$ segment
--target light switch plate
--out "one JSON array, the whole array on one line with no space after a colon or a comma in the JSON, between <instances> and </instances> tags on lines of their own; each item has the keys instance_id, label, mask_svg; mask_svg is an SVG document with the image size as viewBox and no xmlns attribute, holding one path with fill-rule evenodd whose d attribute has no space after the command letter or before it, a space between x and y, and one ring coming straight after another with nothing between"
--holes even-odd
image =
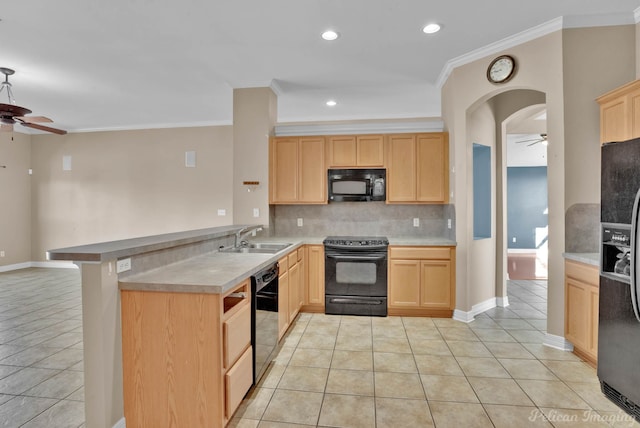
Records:
<instances>
[{"instance_id":1,"label":"light switch plate","mask_svg":"<svg viewBox=\"0 0 640 428\"><path fill-rule=\"evenodd\" d=\"M418 228L420 223L419 218L414 218L413 221L413 226Z\"/></svg>"},{"instance_id":2,"label":"light switch plate","mask_svg":"<svg viewBox=\"0 0 640 428\"><path fill-rule=\"evenodd\" d=\"M224 209L218 209L217 211L217 215L220 216L226 216L226 210Z\"/></svg>"},{"instance_id":3,"label":"light switch plate","mask_svg":"<svg viewBox=\"0 0 640 428\"><path fill-rule=\"evenodd\" d=\"M254 208L253 211L253 217L258 217L260 216L260 212L259 208Z\"/></svg>"},{"instance_id":4,"label":"light switch plate","mask_svg":"<svg viewBox=\"0 0 640 428\"><path fill-rule=\"evenodd\" d=\"M303 225L303 218L297 218L297 225L298 227L302 227Z\"/></svg>"}]
</instances>

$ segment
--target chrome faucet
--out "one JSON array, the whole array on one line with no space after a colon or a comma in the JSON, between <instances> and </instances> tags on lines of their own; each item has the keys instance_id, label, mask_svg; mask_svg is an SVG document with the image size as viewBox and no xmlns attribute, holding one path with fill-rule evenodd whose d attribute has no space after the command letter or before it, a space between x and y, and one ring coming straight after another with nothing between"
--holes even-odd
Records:
<instances>
[{"instance_id":1,"label":"chrome faucet","mask_svg":"<svg viewBox=\"0 0 640 428\"><path fill-rule=\"evenodd\" d=\"M254 225L252 226L247 226L242 228L235 233L235 240L234 247L238 247L243 241L244 238L250 233L254 231L260 231L262 230L262 226L258 225Z\"/></svg>"}]
</instances>

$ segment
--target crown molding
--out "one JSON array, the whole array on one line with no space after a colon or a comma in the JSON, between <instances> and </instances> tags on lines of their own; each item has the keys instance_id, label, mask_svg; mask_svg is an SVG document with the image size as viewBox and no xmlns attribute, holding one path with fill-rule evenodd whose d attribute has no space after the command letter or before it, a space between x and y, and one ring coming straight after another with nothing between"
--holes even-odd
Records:
<instances>
[{"instance_id":1,"label":"crown molding","mask_svg":"<svg viewBox=\"0 0 640 428\"><path fill-rule=\"evenodd\" d=\"M490 44L450 60L446 63L436 82L436 87L441 89L448 78L454 69L485 57L494 54L530 41L562 29L562 25L563 19L560 17L496 42Z\"/></svg>"},{"instance_id":2,"label":"crown molding","mask_svg":"<svg viewBox=\"0 0 640 428\"><path fill-rule=\"evenodd\" d=\"M640 7L634 10L633 14L627 13L623 13L600 15L580 15L563 17L559 17L506 38L452 59L447 62L443 68L436 82L436 87L441 89L448 78L454 69L461 66L483 58L503 51L563 29L605 26L611 26L635 24L640 23Z\"/></svg>"},{"instance_id":3,"label":"crown molding","mask_svg":"<svg viewBox=\"0 0 640 428\"><path fill-rule=\"evenodd\" d=\"M284 92L282 88L276 79L272 79L269 86L276 96L281 96Z\"/></svg>"},{"instance_id":4,"label":"crown molding","mask_svg":"<svg viewBox=\"0 0 640 428\"><path fill-rule=\"evenodd\" d=\"M121 131L127 131L144 130L157 129L180 128L208 127L217 126L228 126L233 125L233 121L200 121L202 122L178 123L148 124L133 125L129 126L96 128L85 128L68 130L68 133L83 133L98 132ZM42 135L47 133L38 133Z\"/></svg>"},{"instance_id":5,"label":"crown molding","mask_svg":"<svg viewBox=\"0 0 640 428\"><path fill-rule=\"evenodd\" d=\"M396 133L423 132L442 132L444 128L443 120L438 119L436 120L423 120L413 121L391 122L355 123L345 124L332 124L324 123L295 125L297 124L281 125L275 125L275 136L300 136L323 135L343 135L364 134L383 133L381 134Z\"/></svg>"}]
</instances>

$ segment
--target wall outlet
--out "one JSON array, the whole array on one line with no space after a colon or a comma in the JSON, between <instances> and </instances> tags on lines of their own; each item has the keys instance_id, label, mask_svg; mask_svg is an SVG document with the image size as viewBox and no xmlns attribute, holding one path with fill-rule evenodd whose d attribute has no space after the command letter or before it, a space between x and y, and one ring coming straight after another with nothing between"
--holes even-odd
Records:
<instances>
[{"instance_id":1,"label":"wall outlet","mask_svg":"<svg viewBox=\"0 0 640 428\"><path fill-rule=\"evenodd\" d=\"M224 209L218 209L217 211L217 215L220 216L226 216L226 210Z\"/></svg>"},{"instance_id":2,"label":"wall outlet","mask_svg":"<svg viewBox=\"0 0 640 428\"><path fill-rule=\"evenodd\" d=\"M253 211L253 217L258 217L260 216L260 212L259 208L254 208Z\"/></svg>"},{"instance_id":3,"label":"wall outlet","mask_svg":"<svg viewBox=\"0 0 640 428\"><path fill-rule=\"evenodd\" d=\"M127 259L118 260L116 264L116 273L126 272L127 271L131 270L131 258L125 258Z\"/></svg>"},{"instance_id":4,"label":"wall outlet","mask_svg":"<svg viewBox=\"0 0 640 428\"><path fill-rule=\"evenodd\" d=\"M452 227L452 220L450 219L447 220L447 225L448 229L451 229Z\"/></svg>"},{"instance_id":5,"label":"wall outlet","mask_svg":"<svg viewBox=\"0 0 640 428\"><path fill-rule=\"evenodd\" d=\"M513 243L517 242L516 241L516 237L513 237L512 240Z\"/></svg>"},{"instance_id":6,"label":"wall outlet","mask_svg":"<svg viewBox=\"0 0 640 428\"><path fill-rule=\"evenodd\" d=\"M5 251L0 251L0 257L5 257Z\"/></svg>"},{"instance_id":7,"label":"wall outlet","mask_svg":"<svg viewBox=\"0 0 640 428\"><path fill-rule=\"evenodd\" d=\"M413 221L413 226L415 227L419 227L420 223L419 218L414 218Z\"/></svg>"},{"instance_id":8,"label":"wall outlet","mask_svg":"<svg viewBox=\"0 0 640 428\"><path fill-rule=\"evenodd\" d=\"M303 227L303 218L297 218L297 226L299 227Z\"/></svg>"}]
</instances>

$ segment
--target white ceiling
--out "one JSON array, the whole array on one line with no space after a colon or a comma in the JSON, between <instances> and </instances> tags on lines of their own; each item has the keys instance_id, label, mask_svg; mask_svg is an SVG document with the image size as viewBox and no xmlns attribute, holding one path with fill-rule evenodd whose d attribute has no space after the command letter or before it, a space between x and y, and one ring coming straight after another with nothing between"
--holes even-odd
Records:
<instances>
[{"instance_id":1,"label":"white ceiling","mask_svg":"<svg viewBox=\"0 0 640 428\"><path fill-rule=\"evenodd\" d=\"M438 83L446 69L472 53L563 16L563 27L572 26L635 23L634 11L640 6L640 0L541 0L525 2L511 0L455 1L415 0L183 0L112 0L104 3L96 0L16 0L3 3L0 13L1 66L16 69L16 74L10 78L17 104L54 119L55 125L71 131L232 123L232 89L273 85L278 95L278 122L440 117L440 91ZM330 27L342 34L336 42L324 42L319 33ZM424 35L420 29L429 22L439 22L443 28L435 35ZM331 98L339 103L331 109L323 103Z\"/></svg>"}]
</instances>

